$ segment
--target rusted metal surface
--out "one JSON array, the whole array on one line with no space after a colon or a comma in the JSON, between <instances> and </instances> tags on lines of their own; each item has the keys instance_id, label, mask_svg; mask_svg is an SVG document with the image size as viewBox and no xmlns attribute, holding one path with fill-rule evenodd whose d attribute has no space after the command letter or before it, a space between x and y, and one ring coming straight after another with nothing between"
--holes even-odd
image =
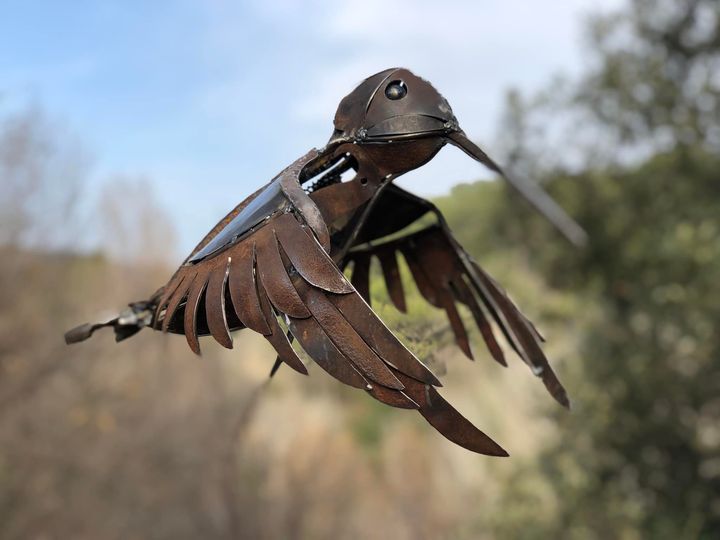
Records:
<instances>
[{"instance_id":1,"label":"rusted metal surface","mask_svg":"<svg viewBox=\"0 0 720 540\"><path fill-rule=\"evenodd\" d=\"M377 259L392 303L403 313L408 309L398 260L404 259L423 298L445 312L459 348L472 359L469 337L457 305L467 306L494 360L506 366L506 359L493 331L499 329L511 347L563 406L570 402L541 349L542 338L495 281L476 264L454 238L442 215L434 205L392 184L393 179L428 162L448 142L504 177L502 169L464 135L447 101L427 82L404 69L390 69L369 77L339 104L332 136L324 148L308 152L230 212L206 235L166 284L147 301L134 304L118 318L96 325L83 325L65 335L68 343L86 340L98 327L113 326L119 341L145 327L184 335L192 351L200 353L200 336L210 335L224 347L232 348L231 332L245 327L263 335L277 351L278 359L304 375L308 372L292 345L293 339L329 375L393 407L415 409L446 438L474 452L497 456L508 454L445 401L436 390L442 384L428 368L396 338L370 307L371 262ZM573 242L582 242L583 232L538 186L532 187L510 181ZM437 223L420 230L402 231L428 214L435 214ZM351 281L347 280L342 270L352 265Z\"/></svg>"}]
</instances>

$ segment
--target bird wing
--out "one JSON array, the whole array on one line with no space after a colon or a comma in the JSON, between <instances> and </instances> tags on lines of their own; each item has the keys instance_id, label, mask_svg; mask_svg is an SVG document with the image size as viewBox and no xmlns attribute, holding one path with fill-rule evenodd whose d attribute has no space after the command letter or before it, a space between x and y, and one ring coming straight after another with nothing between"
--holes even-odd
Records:
<instances>
[{"instance_id":1,"label":"bird wing","mask_svg":"<svg viewBox=\"0 0 720 540\"><path fill-rule=\"evenodd\" d=\"M565 390L550 366L540 346L543 338L528 319L524 316L494 279L487 274L465 251L446 228L440 225L433 225L427 228L381 244L368 244L354 248L345 259L344 264L353 263L351 281L356 290L369 302L370 263L373 258L378 258L391 302L402 312L406 311L405 296L398 265L398 255L402 253L421 295L432 305L446 312L457 344L469 358L473 358L466 329L457 309L457 304L463 304L469 309L493 358L503 366L507 365L503 352L496 339L490 321L494 321L514 350L542 381L552 396L564 406L569 407L569 401Z\"/></svg>"},{"instance_id":2,"label":"bird wing","mask_svg":"<svg viewBox=\"0 0 720 540\"><path fill-rule=\"evenodd\" d=\"M416 409L444 436L469 450L490 455L508 455L503 449L450 406L435 389L440 381L393 334L372 310L330 257L327 229L314 203L303 191L298 180L301 170L318 154L313 151L290 166L233 216L209 238L203 242L178 270L164 288L158 303L153 324L166 332L172 326L181 328L191 349L199 354L198 326L204 327L223 346L231 348L230 328L244 326L261 334L272 344L281 360L300 373L307 374L307 370L287 337L292 335L309 356L325 371L347 385L364 390L374 398L393 407Z\"/></svg>"}]
</instances>

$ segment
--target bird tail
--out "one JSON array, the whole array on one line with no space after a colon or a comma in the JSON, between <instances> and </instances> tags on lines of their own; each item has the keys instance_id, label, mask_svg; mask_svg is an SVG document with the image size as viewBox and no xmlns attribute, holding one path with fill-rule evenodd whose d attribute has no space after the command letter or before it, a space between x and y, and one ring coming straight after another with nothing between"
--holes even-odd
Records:
<instances>
[{"instance_id":1,"label":"bird tail","mask_svg":"<svg viewBox=\"0 0 720 540\"><path fill-rule=\"evenodd\" d=\"M84 341L91 337L96 330L106 327L112 327L115 333L115 337L116 343L134 335L144 327L151 324L155 310L155 303L153 300L130 303L127 309L122 312L116 317L104 323L87 323L76 327L66 332L64 336L66 344L72 344Z\"/></svg>"}]
</instances>

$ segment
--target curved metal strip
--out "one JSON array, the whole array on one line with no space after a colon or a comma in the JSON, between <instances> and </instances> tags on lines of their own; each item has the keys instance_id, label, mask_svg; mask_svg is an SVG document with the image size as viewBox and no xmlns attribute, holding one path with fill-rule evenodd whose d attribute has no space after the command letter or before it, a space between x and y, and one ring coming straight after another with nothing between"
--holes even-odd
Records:
<instances>
[{"instance_id":1,"label":"curved metal strip","mask_svg":"<svg viewBox=\"0 0 720 540\"><path fill-rule=\"evenodd\" d=\"M303 297L307 306L320 325L342 353L361 370L362 374L368 378L387 387L402 390L403 386L380 358L357 333L352 326L326 297L323 293L312 287L308 287Z\"/></svg>"},{"instance_id":2,"label":"curved metal strip","mask_svg":"<svg viewBox=\"0 0 720 540\"><path fill-rule=\"evenodd\" d=\"M206 316L209 330L211 334L217 342L225 348L232 349L233 343L230 333L227 321L225 297L225 292L229 271L229 259L223 264L219 264L212 270L207 286L205 301Z\"/></svg>"},{"instance_id":3,"label":"curved metal strip","mask_svg":"<svg viewBox=\"0 0 720 540\"><path fill-rule=\"evenodd\" d=\"M419 412L436 430L449 440L471 451L486 455L504 457L509 455L505 450L487 435L481 431L449 404L432 386L423 384L399 372L395 373L406 386L405 393L420 405Z\"/></svg>"},{"instance_id":4,"label":"curved metal strip","mask_svg":"<svg viewBox=\"0 0 720 540\"><path fill-rule=\"evenodd\" d=\"M303 319L290 318L288 325L293 335L305 351L319 366L333 377L345 384L356 388L365 389L368 383L358 372L347 358L341 354L313 317Z\"/></svg>"},{"instance_id":5,"label":"curved metal strip","mask_svg":"<svg viewBox=\"0 0 720 540\"><path fill-rule=\"evenodd\" d=\"M371 258L368 253L360 253L353 255L353 260L354 262L352 272L351 282L360 296L364 299L367 304L371 306L370 283L370 268Z\"/></svg>"},{"instance_id":6,"label":"curved metal strip","mask_svg":"<svg viewBox=\"0 0 720 540\"><path fill-rule=\"evenodd\" d=\"M249 241L233 251L229 269L228 286L236 315L245 326L264 335L269 335L271 330L263 314L258 298L258 293L255 278L255 241Z\"/></svg>"},{"instance_id":7,"label":"curved metal strip","mask_svg":"<svg viewBox=\"0 0 720 540\"><path fill-rule=\"evenodd\" d=\"M305 221L310 227L325 251L329 253L331 248L330 237L326 224L319 209L315 203L302 188L299 182L300 173L303 167L311 160L317 157L317 151L313 149L281 173L280 182L283 191L292 204L300 213Z\"/></svg>"},{"instance_id":8,"label":"curved metal strip","mask_svg":"<svg viewBox=\"0 0 720 540\"><path fill-rule=\"evenodd\" d=\"M381 402L396 408L411 409L419 409L419 405L403 391L384 387L386 386L372 384L369 389L365 389L372 397Z\"/></svg>"},{"instance_id":9,"label":"curved metal strip","mask_svg":"<svg viewBox=\"0 0 720 540\"><path fill-rule=\"evenodd\" d=\"M385 363L403 373L420 381L436 386L443 386L437 378L389 329L360 297L355 295L331 296L331 301L357 332Z\"/></svg>"},{"instance_id":10,"label":"curved metal strip","mask_svg":"<svg viewBox=\"0 0 720 540\"><path fill-rule=\"evenodd\" d=\"M496 339L491 326L477 300L462 276L456 281L451 282L451 287L458 300L469 307L478 328L484 341L494 360L505 367L507 367L507 363L504 357L504 354Z\"/></svg>"},{"instance_id":11,"label":"curved metal strip","mask_svg":"<svg viewBox=\"0 0 720 540\"><path fill-rule=\"evenodd\" d=\"M421 292L428 300L433 299L436 306L445 310L455 337L456 343L468 358L473 359L466 329L456 307L453 292L449 285L449 280L463 270L459 263L457 255L440 229L431 227L418 232L407 240L404 253Z\"/></svg>"},{"instance_id":12,"label":"curved metal strip","mask_svg":"<svg viewBox=\"0 0 720 540\"><path fill-rule=\"evenodd\" d=\"M307 232L295 218L289 215L285 215L277 218L275 229L281 246L296 270L305 280L314 286L333 293L342 294L353 292L353 288L347 281L340 270L311 234Z\"/></svg>"},{"instance_id":13,"label":"curved metal strip","mask_svg":"<svg viewBox=\"0 0 720 540\"><path fill-rule=\"evenodd\" d=\"M201 297L207 284L208 271L205 269L198 271L188 294L184 315L184 331L186 339L192 351L196 354L200 355L200 349L197 331L197 315Z\"/></svg>"},{"instance_id":14,"label":"curved metal strip","mask_svg":"<svg viewBox=\"0 0 720 540\"><path fill-rule=\"evenodd\" d=\"M307 369L290 343L288 337L279 324L276 316L271 307L270 302L265 292L265 288L261 278L258 281L258 297L263 314L271 329L271 333L265 336L277 352L279 358L289 366L298 372L304 375L308 375Z\"/></svg>"},{"instance_id":15,"label":"curved metal strip","mask_svg":"<svg viewBox=\"0 0 720 540\"><path fill-rule=\"evenodd\" d=\"M373 397L379 401L397 408L417 409L418 405L401 391L388 388L379 384L371 384L337 348L313 317L306 319L290 319L289 326L292 333L311 358L323 369L332 376L347 385L365 390Z\"/></svg>"},{"instance_id":16,"label":"curved metal strip","mask_svg":"<svg viewBox=\"0 0 720 540\"><path fill-rule=\"evenodd\" d=\"M423 297L432 305L439 308L443 307L431 282L424 270L415 252L416 247L408 243L401 246L401 251L407 263L417 287Z\"/></svg>"},{"instance_id":17,"label":"curved metal strip","mask_svg":"<svg viewBox=\"0 0 720 540\"><path fill-rule=\"evenodd\" d=\"M173 293L168 303L168 306L166 310L162 325L162 331L167 332L170 324L177 309L182 300L184 299L189 289L196 274L196 272L185 272L180 283Z\"/></svg>"},{"instance_id":18,"label":"curved metal strip","mask_svg":"<svg viewBox=\"0 0 720 540\"><path fill-rule=\"evenodd\" d=\"M384 119L377 123L367 128L367 138L370 140L393 140L416 139L422 137L426 137L434 133L438 135L447 133L446 121L432 116L413 113L406 115L399 115Z\"/></svg>"},{"instance_id":19,"label":"curved metal strip","mask_svg":"<svg viewBox=\"0 0 720 540\"><path fill-rule=\"evenodd\" d=\"M272 304L280 311L294 318L305 318L311 315L300 298L291 281L281 257L275 231L269 226L257 240L257 262L256 267L267 294Z\"/></svg>"},{"instance_id":20,"label":"curved metal strip","mask_svg":"<svg viewBox=\"0 0 720 540\"><path fill-rule=\"evenodd\" d=\"M449 320L456 342L459 347L468 358L472 360L474 359L470 346L466 329L458 311L453 298L451 294L445 290L438 288L439 292L438 295Z\"/></svg>"},{"instance_id":21,"label":"curved metal strip","mask_svg":"<svg viewBox=\"0 0 720 540\"><path fill-rule=\"evenodd\" d=\"M505 331L506 335L510 335L516 351L531 368L535 375L541 377L550 394L564 407L569 408L570 404L567 394L548 362L533 332L528 326L513 303L509 299L504 291L491 280L474 261L472 267L478 277L472 281L483 300L488 306L492 305L494 314L498 323Z\"/></svg>"},{"instance_id":22,"label":"curved metal strip","mask_svg":"<svg viewBox=\"0 0 720 540\"><path fill-rule=\"evenodd\" d=\"M404 291L397 260L395 249L378 249L377 256L380 262L387 289L392 302L399 311L406 313L407 311Z\"/></svg>"},{"instance_id":23,"label":"curved metal strip","mask_svg":"<svg viewBox=\"0 0 720 540\"><path fill-rule=\"evenodd\" d=\"M177 289L182 283L186 276L185 270L178 270L170 279L162 291L162 294L156 306L153 322L153 327L156 328L159 321L159 317L162 309L166 307L171 297Z\"/></svg>"}]
</instances>

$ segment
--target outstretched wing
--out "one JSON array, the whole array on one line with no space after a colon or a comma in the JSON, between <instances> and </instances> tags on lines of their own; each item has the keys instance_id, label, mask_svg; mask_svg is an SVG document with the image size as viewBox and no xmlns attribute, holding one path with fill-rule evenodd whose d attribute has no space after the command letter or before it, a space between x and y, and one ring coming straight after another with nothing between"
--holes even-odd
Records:
<instances>
[{"instance_id":1,"label":"outstretched wing","mask_svg":"<svg viewBox=\"0 0 720 540\"><path fill-rule=\"evenodd\" d=\"M436 391L439 381L387 328L353 287L330 257L327 230L313 202L300 187L298 177L303 167L317 155L312 152L287 169L232 217L198 248L178 270L166 286L157 306L154 324L165 331L173 328L184 333L191 350L200 353L198 331L205 329L223 346L232 348L230 329L244 326L261 334L273 345L280 359L299 372L307 375L307 370L290 343L287 333L293 336L307 353L319 366L341 382L366 391L374 398L393 407L416 409L447 438L472 451L490 455L507 455L504 450L451 407Z\"/></svg>"},{"instance_id":2,"label":"outstretched wing","mask_svg":"<svg viewBox=\"0 0 720 540\"><path fill-rule=\"evenodd\" d=\"M379 260L390 298L395 306L402 312L406 310L403 286L398 268L398 253L403 255L421 294L430 304L446 312L458 346L469 358L473 358L466 329L457 309L457 303L468 307L493 358L506 367L504 355L494 335L490 320L494 321L514 350L542 380L551 395L564 406L569 407L567 394L549 364L540 345L543 338L509 298L505 292L462 248L446 229L438 224L403 237L385 243L359 247L350 252L343 264L353 263L352 283L369 303L370 262L373 257Z\"/></svg>"}]
</instances>

